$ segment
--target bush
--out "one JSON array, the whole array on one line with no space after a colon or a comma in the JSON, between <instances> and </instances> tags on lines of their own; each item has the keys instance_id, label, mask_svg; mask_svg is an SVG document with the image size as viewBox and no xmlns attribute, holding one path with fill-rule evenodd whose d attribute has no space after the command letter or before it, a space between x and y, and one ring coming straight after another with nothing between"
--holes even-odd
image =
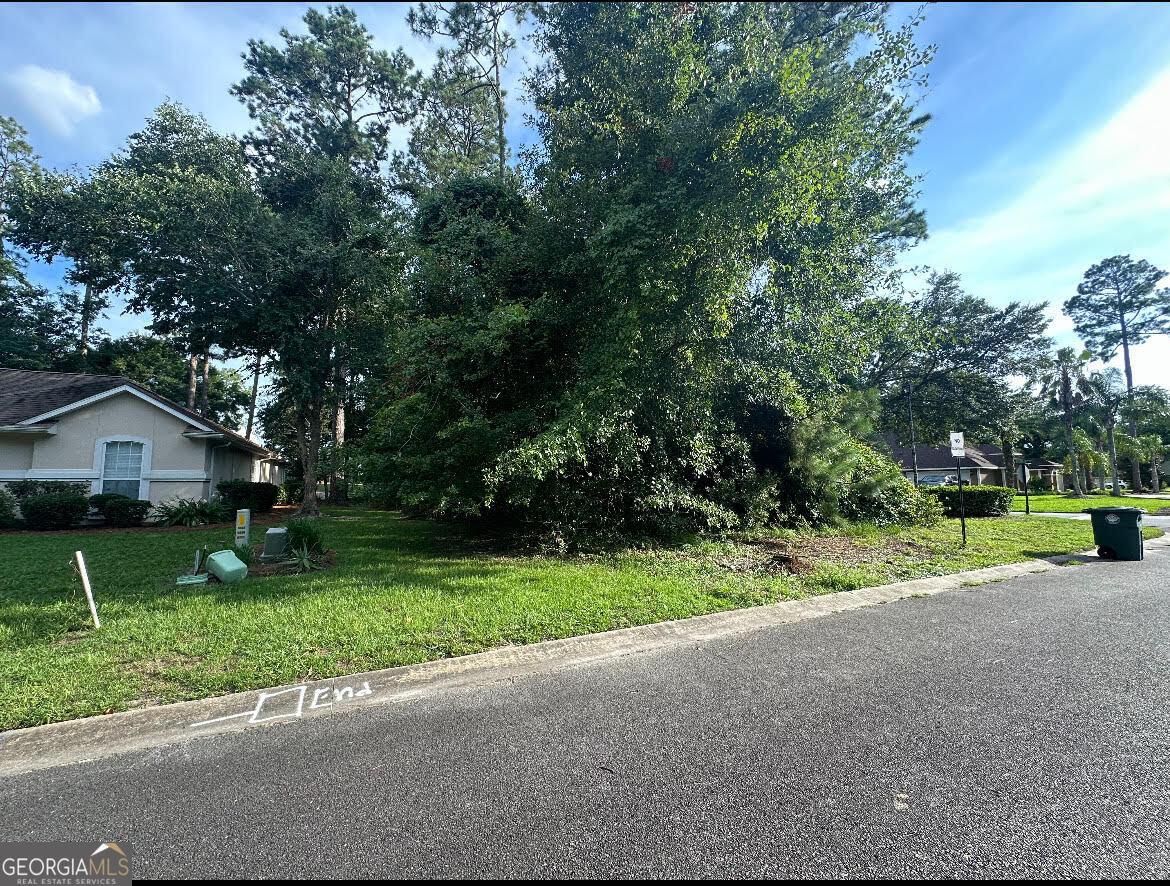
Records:
<instances>
[{"instance_id":1,"label":"bush","mask_svg":"<svg viewBox=\"0 0 1170 886\"><path fill-rule=\"evenodd\" d=\"M89 482L75 482L32 480L11 481L7 485L8 491L20 502L32 497L56 494L67 494L85 497L89 492L91 487Z\"/></svg>"},{"instance_id":2,"label":"bush","mask_svg":"<svg viewBox=\"0 0 1170 886\"><path fill-rule=\"evenodd\" d=\"M86 496L69 492L56 492L26 497L20 503L21 512L29 528L36 530L56 530L72 528L85 519L89 512L89 503Z\"/></svg>"},{"instance_id":3,"label":"bush","mask_svg":"<svg viewBox=\"0 0 1170 886\"><path fill-rule=\"evenodd\" d=\"M208 500L199 500L178 498L156 505L156 522L164 526L192 526L230 521L232 514L232 510L217 495Z\"/></svg>"},{"instance_id":4,"label":"bush","mask_svg":"<svg viewBox=\"0 0 1170 886\"><path fill-rule=\"evenodd\" d=\"M18 523L16 514L17 508L17 502L15 496L4 487L0 487L0 529L10 529L15 527Z\"/></svg>"},{"instance_id":5,"label":"bush","mask_svg":"<svg viewBox=\"0 0 1170 886\"><path fill-rule=\"evenodd\" d=\"M969 517L983 517L1002 516L1009 513L1016 493L1010 488L998 486L964 485L963 491L965 514ZM937 499L941 504L947 517L956 517L960 515L959 486L925 487L921 491Z\"/></svg>"},{"instance_id":6,"label":"bush","mask_svg":"<svg viewBox=\"0 0 1170 886\"><path fill-rule=\"evenodd\" d=\"M254 558L254 552L252 546L246 545L235 545L230 549L238 559L246 565L252 566Z\"/></svg>"},{"instance_id":7,"label":"bush","mask_svg":"<svg viewBox=\"0 0 1170 886\"><path fill-rule=\"evenodd\" d=\"M102 517L109 519L107 512L107 505L111 502L122 499L129 500L129 497L116 493L101 493L90 496L88 500L91 507L97 510Z\"/></svg>"},{"instance_id":8,"label":"bush","mask_svg":"<svg viewBox=\"0 0 1170 886\"><path fill-rule=\"evenodd\" d=\"M877 526L933 525L943 518L943 509L937 500L922 494L893 461L863 443L853 442L854 468L840 491L838 504L840 516L854 522L870 523Z\"/></svg>"},{"instance_id":9,"label":"bush","mask_svg":"<svg viewBox=\"0 0 1170 886\"><path fill-rule=\"evenodd\" d=\"M1052 484L1046 475L1029 478L1028 484L1029 490L1034 493L1040 493L1052 491Z\"/></svg>"},{"instance_id":10,"label":"bush","mask_svg":"<svg viewBox=\"0 0 1170 886\"><path fill-rule=\"evenodd\" d=\"M151 502L144 500L132 499L120 496L106 501L102 512L106 519L108 525L112 527L123 528L142 526L151 507Z\"/></svg>"},{"instance_id":11,"label":"bush","mask_svg":"<svg viewBox=\"0 0 1170 886\"><path fill-rule=\"evenodd\" d=\"M324 552L324 534L319 520L307 518L289 520L286 524L288 550L298 550L305 548L311 554Z\"/></svg>"},{"instance_id":12,"label":"bush","mask_svg":"<svg viewBox=\"0 0 1170 886\"><path fill-rule=\"evenodd\" d=\"M216 488L229 508L234 510L249 509L259 513L265 513L271 511L282 489L271 483L242 480L226 480L217 484Z\"/></svg>"}]
</instances>

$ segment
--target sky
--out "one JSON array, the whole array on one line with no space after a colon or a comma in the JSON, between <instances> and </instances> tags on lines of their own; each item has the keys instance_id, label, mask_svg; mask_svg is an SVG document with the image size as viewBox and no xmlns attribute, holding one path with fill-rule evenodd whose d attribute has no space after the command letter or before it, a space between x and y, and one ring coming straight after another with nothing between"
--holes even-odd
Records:
<instances>
[{"instance_id":1,"label":"sky","mask_svg":"<svg viewBox=\"0 0 1170 886\"><path fill-rule=\"evenodd\" d=\"M925 8L920 40L938 46L922 108L934 115L910 164L922 177L920 205L926 210L930 238L905 256L905 264L957 271L967 290L1000 305L1013 300L1048 303L1052 332L1060 344L1076 344L1072 326L1059 310L1091 263L1118 253L1170 266L1170 3L941 3ZM17 118L47 166L93 165L118 149L160 103L169 97L204 115L222 132L242 132L250 126L246 111L227 91L242 75L241 53L251 37L278 43L281 27L299 31L306 3L232 3L66 4L0 3L0 114ZM409 3L352 3L381 48L404 47L424 71L433 63L436 45L413 36L404 22ZM1163 336L1134 350L1136 382L1170 385L1170 338ZM509 139L515 147L531 141L519 79L527 60L521 54L511 72ZM103 325L115 335L143 328L144 318L114 315ZM917 4L894 4L894 18L907 19L920 8ZM60 264L33 273L42 282L56 283Z\"/></svg>"}]
</instances>

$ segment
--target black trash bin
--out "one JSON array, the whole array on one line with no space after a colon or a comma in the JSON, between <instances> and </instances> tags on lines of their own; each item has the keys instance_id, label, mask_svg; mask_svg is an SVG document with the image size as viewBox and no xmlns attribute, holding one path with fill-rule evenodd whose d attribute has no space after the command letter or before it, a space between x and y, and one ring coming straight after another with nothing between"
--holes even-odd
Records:
<instances>
[{"instance_id":1,"label":"black trash bin","mask_svg":"<svg viewBox=\"0 0 1170 886\"><path fill-rule=\"evenodd\" d=\"M1144 551L1142 533L1142 517L1146 511L1135 507L1099 507L1086 510L1091 516L1094 539L1100 557L1104 559L1133 560L1144 560Z\"/></svg>"}]
</instances>

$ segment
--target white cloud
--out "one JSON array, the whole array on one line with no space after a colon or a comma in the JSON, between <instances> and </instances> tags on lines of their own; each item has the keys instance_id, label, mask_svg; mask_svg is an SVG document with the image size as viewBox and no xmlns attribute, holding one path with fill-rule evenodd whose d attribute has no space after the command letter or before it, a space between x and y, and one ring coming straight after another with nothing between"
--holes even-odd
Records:
<instances>
[{"instance_id":1,"label":"white cloud","mask_svg":"<svg viewBox=\"0 0 1170 886\"><path fill-rule=\"evenodd\" d=\"M38 117L56 133L66 137L73 133L76 123L85 118L97 114L102 107L94 87L76 82L70 75L62 71L48 69L32 64L25 64L6 75L4 79L22 100L32 114Z\"/></svg>"},{"instance_id":2,"label":"white cloud","mask_svg":"<svg viewBox=\"0 0 1170 886\"><path fill-rule=\"evenodd\" d=\"M1130 254L1170 268L1170 117L1164 111L1170 104L1170 68L1165 68L1100 127L1049 160L1031 182L1002 207L981 213L977 206L963 223L932 233L930 239L907 255L908 262L960 272L966 289L999 304L1012 300L1049 302L1050 331L1062 345L1076 343L1071 322L1059 312L1090 265L1114 254ZM1135 380L1140 383L1170 384L1170 339L1161 337L1134 351Z\"/></svg>"}]
</instances>

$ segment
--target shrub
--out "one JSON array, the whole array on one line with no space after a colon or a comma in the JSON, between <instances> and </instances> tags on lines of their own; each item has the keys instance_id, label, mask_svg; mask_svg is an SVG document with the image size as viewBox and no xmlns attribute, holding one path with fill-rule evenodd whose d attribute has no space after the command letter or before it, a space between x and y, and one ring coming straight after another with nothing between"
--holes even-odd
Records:
<instances>
[{"instance_id":1,"label":"shrub","mask_svg":"<svg viewBox=\"0 0 1170 886\"><path fill-rule=\"evenodd\" d=\"M838 504L840 516L850 521L869 523L879 526L933 525L943 518L943 509L936 499L923 495L902 473L900 468L888 458L863 443L854 442L852 446L854 463L853 470L841 488Z\"/></svg>"},{"instance_id":2,"label":"shrub","mask_svg":"<svg viewBox=\"0 0 1170 886\"><path fill-rule=\"evenodd\" d=\"M230 549L238 559L246 565L251 566L254 559L254 551L250 545L235 545Z\"/></svg>"},{"instance_id":3,"label":"shrub","mask_svg":"<svg viewBox=\"0 0 1170 886\"><path fill-rule=\"evenodd\" d=\"M0 487L0 529L9 529L14 528L17 524L17 502L15 496L4 487Z\"/></svg>"},{"instance_id":4,"label":"shrub","mask_svg":"<svg viewBox=\"0 0 1170 886\"><path fill-rule=\"evenodd\" d=\"M117 493L101 493L90 496L88 500L91 507L97 510L102 516L108 520L107 507L108 503L122 499L130 500L128 497Z\"/></svg>"},{"instance_id":5,"label":"shrub","mask_svg":"<svg viewBox=\"0 0 1170 886\"><path fill-rule=\"evenodd\" d=\"M228 480L217 483L217 490L227 505L232 509L249 509L262 514L271 511L280 493L280 487L270 483L241 480Z\"/></svg>"},{"instance_id":6,"label":"shrub","mask_svg":"<svg viewBox=\"0 0 1170 886\"><path fill-rule=\"evenodd\" d=\"M158 504L155 508L156 512L156 522L164 526L174 526L178 525L191 526L213 523L225 522L231 519L232 511L217 495L208 500L185 499L179 498Z\"/></svg>"},{"instance_id":7,"label":"shrub","mask_svg":"<svg viewBox=\"0 0 1170 886\"><path fill-rule=\"evenodd\" d=\"M1037 476L1029 479L1028 484L1030 492L1039 493L1051 491L1053 487L1047 476Z\"/></svg>"},{"instance_id":8,"label":"shrub","mask_svg":"<svg viewBox=\"0 0 1170 886\"><path fill-rule=\"evenodd\" d=\"M70 494L84 497L88 495L91 483L84 482L47 481L41 480L22 480L7 483L8 491L20 502L32 497L54 494Z\"/></svg>"},{"instance_id":9,"label":"shrub","mask_svg":"<svg viewBox=\"0 0 1170 886\"><path fill-rule=\"evenodd\" d=\"M36 530L55 530L72 528L82 521L89 513L89 503L85 496L68 492L55 492L50 494L34 495L20 501L21 512L29 528Z\"/></svg>"},{"instance_id":10,"label":"shrub","mask_svg":"<svg viewBox=\"0 0 1170 886\"><path fill-rule=\"evenodd\" d=\"M965 513L967 517L982 517L1001 516L1009 513L1016 492L1008 487L976 485L966 485L962 488ZM947 517L956 517L960 515L959 487L924 487L921 491L936 498L941 504Z\"/></svg>"},{"instance_id":11,"label":"shrub","mask_svg":"<svg viewBox=\"0 0 1170 886\"><path fill-rule=\"evenodd\" d=\"M324 534L319 520L307 518L289 520L286 524L288 550L306 548L310 554L323 552L324 548Z\"/></svg>"},{"instance_id":12,"label":"shrub","mask_svg":"<svg viewBox=\"0 0 1170 886\"><path fill-rule=\"evenodd\" d=\"M127 497L118 497L106 501L103 512L108 526L122 528L142 526L151 507L151 503L145 500L131 499Z\"/></svg>"}]
</instances>

